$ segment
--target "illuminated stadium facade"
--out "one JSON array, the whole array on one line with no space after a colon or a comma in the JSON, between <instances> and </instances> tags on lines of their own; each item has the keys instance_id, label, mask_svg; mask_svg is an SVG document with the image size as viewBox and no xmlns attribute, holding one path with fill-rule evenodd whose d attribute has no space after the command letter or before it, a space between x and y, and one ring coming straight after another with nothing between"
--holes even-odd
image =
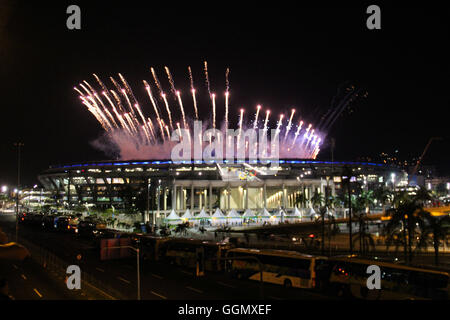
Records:
<instances>
[{"instance_id":1,"label":"illuminated stadium facade","mask_svg":"<svg viewBox=\"0 0 450 320\"><path fill-rule=\"evenodd\" d=\"M178 213L182 213L189 208L193 214L203 209L212 214L217 207L226 212L233 208L240 212L250 209L258 213L266 207L269 211L282 208L290 212L295 206L299 207L298 195L304 191L307 201L301 206L310 207L312 194L317 191L324 195L334 195L341 187L341 177L345 167L352 168L354 179L373 186L386 183L393 169L381 164L361 162L336 162L309 160L280 160L275 172L270 170L270 164L237 162L219 164L200 161L185 161L179 164L169 160L147 161L120 161L92 162L50 167L38 177L45 188L59 195L60 199L71 204L90 203L100 207L113 206L118 209L123 205L125 190L134 195L146 193L155 200L150 210L156 213L156 218L166 217L173 208Z\"/></svg>"}]
</instances>

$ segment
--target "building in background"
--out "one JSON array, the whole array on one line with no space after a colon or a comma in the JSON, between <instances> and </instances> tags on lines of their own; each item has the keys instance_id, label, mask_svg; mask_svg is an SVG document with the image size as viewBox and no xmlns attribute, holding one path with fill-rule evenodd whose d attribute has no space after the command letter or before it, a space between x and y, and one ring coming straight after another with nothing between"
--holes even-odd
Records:
<instances>
[{"instance_id":1,"label":"building in background","mask_svg":"<svg viewBox=\"0 0 450 320\"><path fill-rule=\"evenodd\" d=\"M188 208L193 215L203 209L211 215L217 207L224 212L234 209L239 212L249 209L255 212L262 212L264 208L274 211L281 208L291 212L295 207L312 207L312 198L315 193L319 193L326 197L336 194L341 188L343 168L348 166L352 171L354 176L353 180L366 189L373 189L381 185L389 185L392 173L400 177L400 172L388 165L365 162L349 162L281 159L274 171L269 164L236 162L219 164L200 161L185 161L177 163L167 160L91 162L50 167L38 177L46 191L53 194L53 198L72 206L76 205L93 204L98 207L119 209L134 205L150 212L155 212L157 218L168 216L172 209L181 215ZM307 201L300 201L301 196Z\"/></svg>"}]
</instances>

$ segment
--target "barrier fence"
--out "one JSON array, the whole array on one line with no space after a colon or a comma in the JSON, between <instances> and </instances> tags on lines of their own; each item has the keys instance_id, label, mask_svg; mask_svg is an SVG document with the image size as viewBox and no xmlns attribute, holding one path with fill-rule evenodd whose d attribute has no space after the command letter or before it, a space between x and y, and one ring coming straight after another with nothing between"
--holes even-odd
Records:
<instances>
[{"instance_id":1,"label":"barrier fence","mask_svg":"<svg viewBox=\"0 0 450 320\"><path fill-rule=\"evenodd\" d=\"M76 260L70 262L62 259L44 248L33 243L26 239L19 237L18 242L29 250L31 254L31 258L49 272L53 273L57 276L64 279L69 275L66 272L69 265L80 265L80 263ZM97 299L102 300L123 300L130 299L117 290L113 288L108 284L88 272L81 267L81 290L86 293L87 296L93 296ZM12 235L9 235L10 239L13 239Z\"/></svg>"}]
</instances>

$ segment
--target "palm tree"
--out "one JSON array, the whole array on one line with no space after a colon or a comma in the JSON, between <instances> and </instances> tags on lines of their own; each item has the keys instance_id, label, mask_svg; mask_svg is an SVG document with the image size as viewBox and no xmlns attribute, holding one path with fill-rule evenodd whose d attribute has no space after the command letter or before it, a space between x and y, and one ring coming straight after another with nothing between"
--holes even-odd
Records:
<instances>
[{"instance_id":1,"label":"palm tree","mask_svg":"<svg viewBox=\"0 0 450 320\"><path fill-rule=\"evenodd\" d=\"M364 222L366 214L370 211L370 207L373 206L374 200L373 191L364 191L358 196L354 196L352 200L353 204L352 205L355 214L359 214L359 232L352 241L354 242L359 239L360 247L360 252L362 253L365 251L366 245L374 245L373 239L366 231L366 227Z\"/></svg>"},{"instance_id":2,"label":"palm tree","mask_svg":"<svg viewBox=\"0 0 450 320\"><path fill-rule=\"evenodd\" d=\"M320 208L324 202L324 196L318 191L316 191L312 197L311 200L313 207L315 207Z\"/></svg>"},{"instance_id":3,"label":"palm tree","mask_svg":"<svg viewBox=\"0 0 450 320\"><path fill-rule=\"evenodd\" d=\"M371 234L366 232L365 228L361 228L360 231L353 236L353 242L354 246L359 240L360 248L360 253L363 254L370 248L374 250L375 248L375 242Z\"/></svg>"},{"instance_id":4,"label":"palm tree","mask_svg":"<svg viewBox=\"0 0 450 320\"><path fill-rule=\"evenodd\" d=\"M305 206L306 208L306 205L307 201L306 196L304 192L300 193L296 198L296 205L299 205L304 208Z\"/></svg>"},{"instance_id":5,"label":"palm tree","mask_svg":"<svg viewBox=\"0 0 450 320\"><path fill-rule=\"evenodd\" d=\"M410 263L412 259L412 241L418 226L422 231L424 228L424 219L426 215L421 205L413 198L409 198L404 194L400 194L394 202L395 203L395 207L388 209L385 214L391 218L386 226L387 240L386 245L390 244L397 233L399 228L402 233L404 249L405 261Z\"/></svg>"},{"instance_id":6,"label":"palm tree","mask_svg":"<svg viewBox=\"0 0 450 320\"><path fill-rule=\"evenodd\" d=\"M441 241L445 241L450 229L450 216L446 216L442 218L435 217L428 212L424 210L423 214L425 218L426 224L421 234L419 243L417 247L420 248L427 248L430 243L432 244L434 249L435 255L435 265L438 266L439 264L439 246Z\"/></svg>"},{"instance_id":7,"label":"palm tree","mask_svg":"<svg viewBox=\"0 0 450 320\"><path fill-rule=\"evenodd\" d=\"M422 206L425 206L426 202L432 200L433 200L433 198L431 194L425 187L421 186L414 197L415 200L422 204Z\"/></svg>"},{"instance_id":8,"label":"palm tree","mask_svg":"<svg viewBox=\"0 0 450 320\"><path fill-rule=\"evenodd\" d=\"M348 194L348 200L347 202L349 210L349 246L350 254L354 253L353 252L352 230L352 211L351 190L351 185L352 169L345 165L342 171L342 184L343 190L347 189L346 190Z\"/></svg>"},{"instance_id":9,"label":"palm tree","mask_svg":"<svg viewBox=\"0 0 450 320\"><path fill-rule=\"evenodd\" d=\"M320 207L319 211L321 218L322 239L321 242L321 248L322 256L324 253L325 233L325 216L327 212L327 208L324 206L322 207ZM321 199L317 199L315 200L319 200Z\"/></svg>"},{"instance_id":10,"label":"palm tree","mask_svg":"<svg viewBox=\"0 0 450 320\"><path fill-rule=\"evenodd\" d=\"M387 187L383 186L374 190L373 195L375 199L381 203L383 213L385 210L385 206L388 202L392 200L393 195L392 193Z\"/></svg>"}]
</instances>

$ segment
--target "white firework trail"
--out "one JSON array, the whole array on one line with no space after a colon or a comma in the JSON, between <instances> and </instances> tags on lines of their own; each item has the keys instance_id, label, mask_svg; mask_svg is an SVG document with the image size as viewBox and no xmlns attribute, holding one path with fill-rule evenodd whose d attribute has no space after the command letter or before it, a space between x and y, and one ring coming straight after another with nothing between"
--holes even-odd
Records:
<instances>
[{"instance_id":1,"label":"white firework trail","mask_svg":"<svg viewBox=\"0 0 450 320\"><path fill-rule=\"evenodd\" d=\"M104 121L107 126L108 127L112 130L113 128L111 124L99 107L95 100L92 96L87 96L87 99L91 101L91 105L96 111Z\"/></svg>"},{"instance_id":2,"label":"white firework trail","mask_svg":"<svg viewBox=\"0 0 450 320\"><path fill-rule=\"evenodd\" d=\"M226 92L229 92L229 75L230 71L228 67L226 70L225 76L226 86Z\"/></svg>"},{"instance_id":3,"label":"white firework trail","mask_svg":"<svg viewBox=\"0 0 450 320\"><path fill-rule=\"evenodd\" d=\"M115 100L119 110L121 114L125 113L125 110L121 102L119 95L113 90L109 91L111 92Z\"/></svg>"},{"instance_id":4,"label":"white firework trail","mask_svg":"<svg viewBox=\"0 0 450 320\"><path fill-rule=\"evenodd\" d=\"M195 117L197 121L199 119L198 116L198 112L196 98L196 91L193 87L191 90L193 100L193 104L195 113Z\"/></svg>"},{"instance_id":5,"label":"white firework trail","mask_svg":"<svg viewBox=\"0 0 450 320\"><path fill-rule=\"evenodd\" d=\"M182 115L184 129L188 129L188 127L185 116L184 108L182 102L180 91L176 91L176 95L178 99L179 104Z\"/></svg>"},{"instance_id":6,"label":"white firework trail","mask_svg":"<svg viewBox=\"0 0 450 320\"><path fill-rule=\"evenodd\" d=\"M171 88L171 92L175 95L177 90L176 90L174 82L172 76L168 67L166 66L164 67L170 84Z\"/></svg>"},{"instance_id":7,"label":"white firework trail","mask_svg":"<svg viewBox=\"0 0 450 320\"><path fill-rule=\"evenodd\" d=\"M163 92L162 88L155 71L153 67L151 67L151 72L153 76L155 83L157 87L158 88L161 95L163 94Z\"/></svg>"},{"instance_id":8,"label":"white firework trail","mask_svg":"<svg viewBox=\"0 0 450 320\"><path fill-rule=\"evenodd\" d=\"M228 120L229 114L228 116L229 110L229 92L228 89L225 93L225 129L228 130Z\"/></svg>"},{"instance_id":9,"label":"white firework trail","mask_svg":"<svg viewBox=\"0 0 450 320\"><path fill-rule=\"evenodd\" d=\"M149 133L148 133L145 125L141 125L141 128L145 135L147 142L147 144L151 144L151 139Z\"/></svg>"},{"instance_id":10,"label":"white firework trail","mask_svg":"<svg viewBox=\"0 0 450 320\"><path fill-rule=\"evenodd\" d=\"M166 125L165 127L167 134L169 140L170 140L170 136L169 127Z\"/></svg>"},{"instance_id":11,"label":"white firework trail","mask_svg":"<svg viewBox=\"0 0 450 320\"><path fill-rule=\"evenodd\" d=\"M96 78L97 84L98 82L101 87L103 91L104 92L108 93L109 92L107 88L98 76L94 73L93 72L93 76Z\"/></svg>"},{"instance_id":12,"label":"white firework trail","mask_svg":"<svg viewBox=\"0 0 450 320\"><path fill-rule=\"evenodd\" d=\"M117 92L121 92L122 90L122 89L118 82L117 82L111 75L110 80L113 84L117 91Z\"/></svg>"},{"instance_id":13,"label":"white firework trail","mask_svg":"<svg viewBox=\"0 0 450 320\"><path fill-rule=\"evenodd\" d=\"M212 93L211 97L212 101L212 106L213 122L213 127L215 130L216 126L216 110L215 97L215 93Z\"/></svg>"},{"instance_id":14,"label":"white firework trail","mask_svg":"<svg viewBox=\"0 0 450 320\"><path fill-rule=\"evenodd\" d=\"M209 96L211 96L210 85L208 73L207 61L204 61L204 68L206 83L207 88Z\"/></svg>"},{"instance_id":15,"label":"white firework trail","mask_svg":"<svg viewBox=\"0 0 450 320\"><path fill-rule=\"evenodd\" d=\"M85 86L81 83L79 85L86 91L86 95L90 96L91 95L91 91L90 93L89 89L85 88L87 87Z\"/></svg>"},{"instance_id":16,"label":"white firework trail","mask_svg":"<svg viewBox=\"0 0 450 320\"><path fill-rule=\"evenodd\" d=\"M138 103L134 103L136 104L134 105L140 116L143 124L144 124L145 127L146 123L143 113L142 115L142 113L141 109Z\"/></svg>"},{"instance_id":17,"label":"white firework trail","mask_svg":"<svg viewBox=\"0 0 450 320\"><path fill-rule=\"evenodd\" d=\"M80 91L77 87L72 88L80 94L80 96L83 96L84 98L84 93Z\"/></svg>"},{"instance_id":18,"label":"white firework trail","mask_svg":"<svg viewBox=\"0 0 450 320\"><path fill-rule=\"evenodd\" d=\"M303 123L303 121L300 121L299 126L298 124L297 131L295 133L294 139L292 143L291 147L293 147L301 130Z\"/></svg>"},{"instance_id":19,"label":"white firework trail","mask_svg":"<svg viewBox=\"0 0 450 320\"><path fill-rule=\"evenodd\" d=\"M267 110L266 112L266 116L265 118L263 130L266 131L268 130L267 124L268 124L270 114L270 110Z\"/></svg>"},{"instance_id":20,"label":"white firework trail","mask_svg":"<svg viewBox=\"0 0 450 320\"><path fill-rule=\"evenodd\" d=\"M128 83L125 78L120 74L122 73L118 73L119 76L128 94L132 99L132 103L137 103L137 100L131 88L128 84Z\"/></svg>"},{"instance_id":21,"label":"white firework trail","mask_svg":"<svg viewBox=\"0 0 450 320\"><path fill-rule=\"evenodd\" d=\"M126 91L127 90L123 89L121 91L122 94L125 98L127 102L130 112L134 115L134 112L131 102L126 93Z\"/></svg>"},{"instance_id":22,"label":"white firework trail","mask_svg":"<svg viewBox=\"0 0 450 320\"><path fill-rule=\"evenodd\" d=\"M104 129L108 132L112 129L110 125L108 125L108 120L103 116L101 115L103 114L100 109L96 106L95 105L95 101L91 98L93 97L88 96L87 98L81 97L83 104L85 104L88 108L88 109L96 118L101 124ZM92 101L90 103L88 99Z\"/></svg>"},{"instance_id":23,"label":"white firework trail","mask_svg":"<svg viewBox=\"0 0 450 320\"><path fill-rule=\"evenodd\" d=\"M156 134L153 123L149 117L148 120L147 118L148 122L147 121L148 128L149 128L155 142L156 144L157 139Z\"/></svg>"},{"instance_id":24,"label":"white firework trail","mask_svg":"<svg viewBox=\"0 0 450 320\"><path fill-rule=\"evenodd\" d=\"M242 132L243 122L243 117L244 109L242 108L241 107L240 112L239 127L239 131L237 139L237 144L239 147L239 143Z\"/></svg>"},{"instance_id":25,"label":"white firework trail","mask_svg":"<svg viewBox=\"0 0 450 320\"><path fill-rule=\"evenodd\" d=\"M289 119L288 124L286 128L285 136L284 137L284 141L286 141L288 134L291 129L292 125L292 121L294 114L296 110L294 109L292 109L290 118Z\"/></svg>"},{"instance_id":26,"label":"white firework trail","mask_svg":"<svg viewBox=\"0 0 450 320\"><path fill-rule=\"evenodd\" d=\"M92 93L92 94L96 94L94 93L96 92L89 83L85 80L82 81L85 83Z\"/></svg>"},{"instance_id":27,"label":"white firework trail","mask_svg":"<svg viewBox=\"0 0 450 320\"><path fill-rule=\"evenodd\" d=\"M256 129L257 129L258 122L258 118L261 107L261 105L258 105L257 107L257 111L255 117L253 128Z\"/></svg>"},{"instance_id":28,"label":"white firework trail","mask_svg":"<svg viewBox=\"0 0 450 320\"><path fill-rule=\"evenodd\" d=\"M152 118L145 116L145 105L140 105L126 79L119 73L120 83L109 77L116 90L109 90L97 75L93 75L103 91L97 93L94 87L84 80L74 90L78 93L83 104L96 119L109 136L119 147L120 152L128 152L130 145L124 146L127 138L137 149L147 153L148 149L142 148L138 145L159 148L158 156L170 149L170 133L169 128L174 129L173 123L176 123L178 133L183 127L189 134L189 140L191 134L180 91L176 89L169 67L165 67L170 85L181 111L174 119L167 98L152 67L151 70L156 86L160 92L167 112L164 116L167 120L166 126L162 110L158 106L158 102L152 92L151 86L143 79L143 82L155 114L157 123L153 123ZM318 136L322 133L316 133L311 124L303 131L303 121L299 121L295 135L293 127L295 112L293 108L286 124L282 123L286 114L281 113L276 126L275 139L283 132L284 138L281 152L298 157L315 158L319 152L322 139ZM208 91L212 104L212 127L217 129L217 104L215 93L211 93L210 82L206 60L205 63L205 74ZM225 131L229 125L229 67L225 74ZM188 67L192 97L194 105L195 119L199 119L197 105L197 100L191 68ZM247 129L244 115L245 109L240 109L238 143L242 138L242 131ZM258 104L251 126L255 129L263 125L259 115L263 108ZM266 109L266 115L264 121L264 131L269 130L270 111ZM246 153L250 145L246 141L245 147ZM121 129L125 135L116 135ZM288 139L291 148L286 148ZM253 148L259 148L256 141ZM169 141L165 141L166 135Z\"/></svg>"},{"instance_id":29,"label":"white firework trail","mask_svg":"<svg viewBox=\"0 0 450 320\"><path fill-rule=\"evenodd\" d=\"M194 86L194 82L192 72L190 66L188 66L188 70L189 74L190 84L193 101L193 103L195 115L196 120L198 120L198 112L196 98L195 94L196 92Z\"/></svg>"},{"instance_id":30,"label":"white firework trail","mask_svg":"<svg viewBox=\"0 0 450 320\"><path fill-rule=\"evenodd\" d=\"M169 120L170 128L173 132L173 126L171 113L170 108L168 102L166 98L166 94L164 93L161 94L161 95L164 101L166 108L166 110L168 114ZM170 138L170 135L169 136Z\"/></svg>"},{"instance_id":31,"label":"white firework trail","mask_svg":"<svg viewBox=\"0 0 450 320\"><path fill-rule=\"evenodd\" d=\"M151 102L154 109L155 113L157 117L157 121L160 127L160 130L163 141L164 139L164 130L161 121L160 115L158 109L158 108L152 94L150 86L145 80L143 80L145 87Z\"/></svg>"}]
</instances>

